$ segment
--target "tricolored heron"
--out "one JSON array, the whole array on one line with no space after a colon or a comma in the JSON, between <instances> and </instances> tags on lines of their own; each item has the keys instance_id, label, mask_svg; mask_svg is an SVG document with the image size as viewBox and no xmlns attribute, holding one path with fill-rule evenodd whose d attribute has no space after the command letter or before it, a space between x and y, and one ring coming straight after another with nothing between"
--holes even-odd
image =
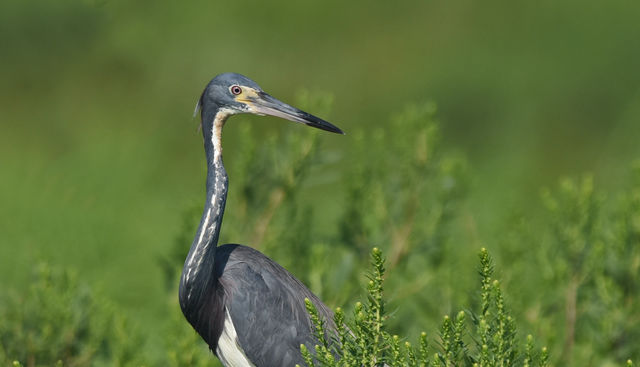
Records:
<instances>
[{"instance_id":1,"label":"tricolored heron","mask_svg":"<svg viewBox=\"0 0 640 367\"><path fill-rule=\"evenodd\" d=\"M229 116L244 113L275 116L331 132L343 134L340 129L326 121L281 102L264 92L255 82L240 74L226 73L211 79L200 98L195 111L200 110L207 164L206 197L203 214L193 242L186 259L181 277L179 292L180 306L186 318L225 366L285 367L303 364L299 345L304 344L312 350L316 342L304 302L306 297L314 303L321 316L331 323L332 313L306 286L278 264L255 249L235 244L217 246L225 205L228 187L228 177L223 165L221 140L222 128Z\"/></svg>"}]
</instances>

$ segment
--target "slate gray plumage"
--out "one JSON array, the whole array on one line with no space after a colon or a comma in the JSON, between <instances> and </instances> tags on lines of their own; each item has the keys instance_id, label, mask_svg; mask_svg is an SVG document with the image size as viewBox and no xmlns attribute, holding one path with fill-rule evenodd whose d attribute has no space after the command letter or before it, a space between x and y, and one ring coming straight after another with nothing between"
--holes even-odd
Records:
<instances>
[{"instance_id":1,"label":"slate gray plumage","mask_svg":"<svg viewBox=\"0 0 640 367\"><path fill-rule=\"evenodd\" d=\"M332 132L343 133L340 129L321 119L285 104L268 95L254 82L239 74L227 73L215 77L207 86L198 103L201 114L204 144L207 161L206 200L202 218L186 260L180 283L179 297L181 308L186 318L223 362L231 359L217 354L225 348L220 348L219 341L225 327L225 319L229 318L237 335L234 347L249 360L242 365L261 367L285 367L303 363L300 351L300 344L306 344L312 351L315 344L311 323L304 304L304 299L309 297L332 328L332 312L305 286L285 269L255 249L241 245L229 244L217 247L228 187L228 177L222 162L221 134L224 123L229 116L240 113L269 114Z\"/></svg>"}]
</instances>

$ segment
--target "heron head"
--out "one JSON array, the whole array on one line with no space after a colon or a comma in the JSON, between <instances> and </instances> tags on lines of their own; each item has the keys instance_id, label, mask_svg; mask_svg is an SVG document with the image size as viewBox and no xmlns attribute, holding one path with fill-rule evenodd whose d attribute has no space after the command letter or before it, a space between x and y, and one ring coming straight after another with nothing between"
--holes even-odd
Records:
<instances>
[{"instance_id":1,"label":"heron head","mask_svg":"<svg viewBox=\"0 0 640 367\"><path fill-rule=\"evenodd\" d=\"M209 105L213 105L220 109L224 109L230 114L248 113L258 115L269 115L278 117L335 133L344 134L339 128L324 120L282 102L276 99L265 92L252 80L240 74L234 73L225 73L217 76L210 81L203 93L196 107L196 112L200 109L204 109Z\"/></svg>"}]
</instances>

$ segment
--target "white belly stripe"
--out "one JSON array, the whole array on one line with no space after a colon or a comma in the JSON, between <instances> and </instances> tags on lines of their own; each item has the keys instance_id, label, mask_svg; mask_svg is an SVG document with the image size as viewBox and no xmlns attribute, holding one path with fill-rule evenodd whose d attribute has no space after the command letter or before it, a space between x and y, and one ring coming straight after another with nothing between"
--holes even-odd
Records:
<instances>
[{"instance_id":1,"label":"white belly stripe","mask_svg":"<svg viewBox=\"0 0 640 367\"><path fill-rule=\"evenodd\" d=\"M225 317L223 330L218 341L216 352L217 356L225 367L255 367L248 359L238 343L237 338L237 334L229 313L225 307Z\"/></svg>"}]
</instances>

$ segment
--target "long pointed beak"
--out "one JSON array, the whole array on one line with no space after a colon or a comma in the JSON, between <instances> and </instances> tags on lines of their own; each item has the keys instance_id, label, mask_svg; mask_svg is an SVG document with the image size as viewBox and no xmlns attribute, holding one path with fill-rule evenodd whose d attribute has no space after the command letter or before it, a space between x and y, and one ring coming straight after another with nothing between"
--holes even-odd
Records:
<instances>
[{"instance_id":1,"label":"long pointed beak","mask_svg":"<svg viewBox=\"0 0 640 367\"><path fill-rule=\"evenodd\" d=\"M259 91L251 100L250 106L251 112L262 115L269 115L304 124L313 127L327 131L340 134L345 134L341 129L326 121L282 102L262 91Z\"/></svg>"}]
</instances>

